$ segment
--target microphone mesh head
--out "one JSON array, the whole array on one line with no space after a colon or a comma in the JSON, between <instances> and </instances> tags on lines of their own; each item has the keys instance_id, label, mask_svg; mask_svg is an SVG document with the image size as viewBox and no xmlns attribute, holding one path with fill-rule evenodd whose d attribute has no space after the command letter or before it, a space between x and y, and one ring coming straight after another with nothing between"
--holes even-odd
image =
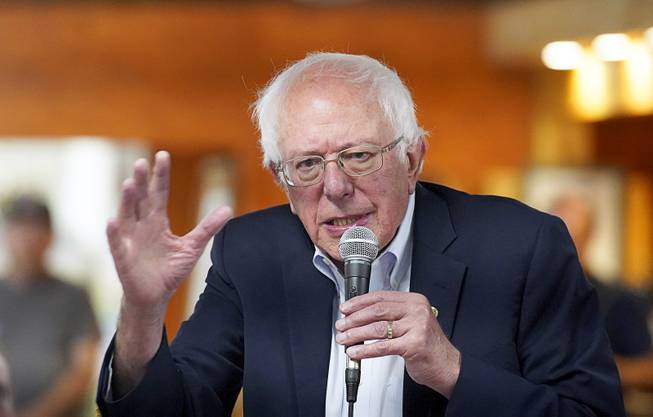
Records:
<instances>
[{"instance_id":1,"label":"microphone mesh head","mask_svg":"<svg viewBox=\"0 0 653 417\"><path fill-rule=\"evenodd\" d=\"M343 260L343 261L353 257L362 257L367 259L371 262L377 257L379 248L378 240L374 233L368 228L361 226L355 226L343 232L339 244L339 252Z\"/></svg>"}]
</instances>

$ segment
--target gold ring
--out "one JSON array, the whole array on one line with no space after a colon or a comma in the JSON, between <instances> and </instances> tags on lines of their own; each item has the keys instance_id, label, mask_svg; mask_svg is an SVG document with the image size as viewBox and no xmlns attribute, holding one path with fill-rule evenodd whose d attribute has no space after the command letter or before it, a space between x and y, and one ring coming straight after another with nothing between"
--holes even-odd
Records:
<instances>
[{"instance_id":1,"label":"gold ring","mask_svg":"<svg viewBox=\"0 0 653 417\"><path fill-rule=\"evenodd\" d=\"M431 309L432 313L437 320L439 313L439 312L437 308L433 306L431 306Z\"/></svg>"},{"instance_id":2,"label":"gold ring","mask_svg":"<svg viewBox=\"0 0 653 417\"><path fill-rule=\"evenodd\" d=\"M386 338L388 339L392 339L393 337L393 322L391 319L387 324L387 333Z\"/></svg>"}]
</instances>

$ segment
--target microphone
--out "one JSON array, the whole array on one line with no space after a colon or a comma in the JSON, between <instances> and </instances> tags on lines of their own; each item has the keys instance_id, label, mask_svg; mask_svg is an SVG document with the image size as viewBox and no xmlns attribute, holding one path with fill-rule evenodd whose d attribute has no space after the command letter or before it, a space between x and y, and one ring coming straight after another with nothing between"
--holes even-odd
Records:
<instances>
[{"instance_id":1,"label":"microphone","mask_svg":"<svg viewBox=\"0 0 653 417\"><path fill-rule=\"evenodd\" d=\"M346 300L368 293L371 270L371 264L378 254L379 248L378 239L370 229L362 226L354 226L343 233L339 243L339 252L344 262L345 294ZM349 405L350 415L353 415L353 405L357 399L357 394L360 381L360 361L348 358L345 373L346 395Z\"/></svg>"}]
</instances>

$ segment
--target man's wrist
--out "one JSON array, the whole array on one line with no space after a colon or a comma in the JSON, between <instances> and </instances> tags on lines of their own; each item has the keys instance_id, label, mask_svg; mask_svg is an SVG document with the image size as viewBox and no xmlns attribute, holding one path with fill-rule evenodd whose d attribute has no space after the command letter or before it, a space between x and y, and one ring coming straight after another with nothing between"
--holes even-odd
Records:
<instances>
[{"instance_id":1,"label":"man's wrist","mask_svg":"<svg viewBox=\"0 0 653 417\"><path fill-rule=\"evenodd\" d=\"M459 378L461 367L461 354L455 347L451 346L447 350L446 359L440 366L434 367L432 380L424 384L448 399L449 399L452 395Z\"/></svg>"},{"instance_id":2,"label":"man's wrist","mask_svg":"<svg viewBox=\"0 0 653 417\"><path fill-rule=\"evenodd\" d=\"M138 384L145 374L147 365L154 357L160 346L163 335L163 331L166 306L158 306L146 308L129 304L123 297L115 342L115 349L111 364L112 368L112 389L115 397L119 397L125 394Z\"/></svg>"},{"instance_id":3,"label":"man's wrist","mask_svg":"<svg viewBox=\"0 0 653 417\"><path fill-rule=\"evenodd\" d=\"M461 354L453 345L448 355L450 360L446 362L450 364L447 370L444 374L444 381L443 388L441 392L442 395L449 399L452 395L459 378L461 366Z\"/></svg>"},{"instance_id":4,"label":"man's wrist","mask_svg":"<svg viewBox=\"0 0 653 417\"><path fill-rule=\"evenodd\" d=\"M116 337L114 353L109 366L111 367L109 386L114 399L120 398L125 395L138 385L145 375L149 363L156 355L160 347L163 331L161 326L157 339L155 339L150 335L146 336L146 340L142 340L137 343L127 340L118 332Z\"/></svg>"},{"instance_id":5,"label":"man's wrist","mask_svg":"<svg viewBox=\"0 0 653 417\"><path fill-rule=\"evenodd\" d=\"M169 300L162 300L161 302L153 304L145 304L131 301L127 298L124 295L121 300L119 319L119 325L123 322L132 323L135 325L152 327L153 326L159 326L164 320Z\"/></svg>"}]
</instances>

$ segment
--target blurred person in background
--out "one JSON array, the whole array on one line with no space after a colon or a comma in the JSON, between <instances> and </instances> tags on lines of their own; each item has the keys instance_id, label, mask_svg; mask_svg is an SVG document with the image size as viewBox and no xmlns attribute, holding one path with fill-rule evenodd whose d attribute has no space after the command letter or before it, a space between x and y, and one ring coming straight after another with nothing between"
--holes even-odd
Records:
<instances>
[{"instance_id":1,"label":"blurred person in background","mask_svg":"<svg viewBox=\"0 0 653 417\"><path fill-rule=\"evenodd\" d=\"M49 209L43 201L32 196L22 195L12 199L5 204L2 211L5 222L8 269L6 276L0 280L0 343L3 347L11 371L14 388L16 413L17 417L72 417L81 415L89 386L93 377L99 332L88 296L84 290L53 277L46 269L46 254L52 241L53 233Z\"/></svg>"},{"instance_id":2,"label":"blurred person in background","mask_svg":"<svg viewBox=\"0 0 653 417\"><path fill-rule=\"evenodd\" d=\"M8 366L4 357L0 353L0 417L14 417L13 406L12 390Z\"/></svg>"},{"instance_id":3,"label":"blurred person in background","mask_svg":"<svg viewBox=\"0 0 653 417\"><path fill-rule=\"evenodd\" d=\"M595 228L594 209L586 196L568 193L560 196L554 200L550 210L551 214L557 215L565 222L574 241L587 278L596 289L599 297L601 312L616 360L624 390L633 388L653 391L653 352L651 336L647 323L648 307L643 297L631 290L619 284L607 284L594 277L588 267L587 248Z\"/></svg>"}]
</instances>

